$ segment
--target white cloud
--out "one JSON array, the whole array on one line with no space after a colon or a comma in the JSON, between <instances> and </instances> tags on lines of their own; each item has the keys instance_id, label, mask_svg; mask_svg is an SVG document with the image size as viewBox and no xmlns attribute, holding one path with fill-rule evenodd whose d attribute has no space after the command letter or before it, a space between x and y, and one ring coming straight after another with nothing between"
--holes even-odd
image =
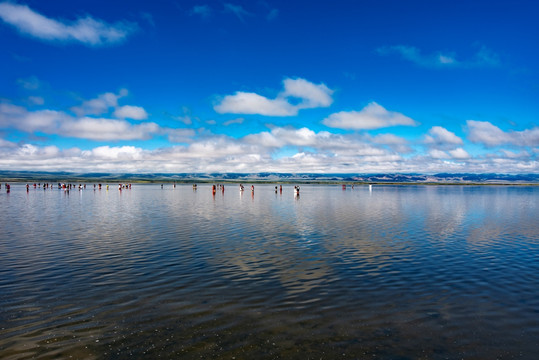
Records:
<instances>
[{"instance_id":1,"label":"white cloud","mask_svg":"<svg viewBox=\"0 0 539 360\"><path fill-rule=\"evenodd\" d=\"M408 145L408 141L404 138L397 136L393 134L380 134L372 137L372 142L376 144L380 144L389 146L390 148L399 153L410 153L414 150Z\"/></svg>"},{"instance_id":2,"label":"white cloud","mask_svg":"<svg viewBox=\"0 0 539 360\"><path fill-rule=\"evenodd\" d=\"M133 125L124 120L85 117L79 118L75 118L65 113L59 111L49 110L29 111L23 107L10 104L0 103L0 127L8 129L10 128L20 130L29 133L42 132L46 134L54 134L63 136L96 140L123 140L146 139L150 138L154 134L162 130L156 123L146 123L138 125Z\"/></svg>"},{"instance_id":3,"label":"white cloud","mask_svg":"<svg viewBox=\"0 0 539 360\"><path fill-rule=\"evenodd\" d=\"M166 129L165 131L168 136L169 141L173 143L191 143L192 139L195 135L195 131L192 129Z\"/></svg>"},{"instance_id":4,"label":"white cloud","mask_svg":"<svg viewBox=\"0 0 539 360\"><path fill-rule=\"evenodd\" d=\"M22 79L18 79L17 82L21 87L27 90L36 90L40 88L41 87L41 83L38 78L34 76L30 76L32 77Z\"/></svg>"},{"instance_id":5,"label":"white cloud","mask_svg":"<svg viewBox=\"0 0 539 360\"><path fill-rule=\"evenodd\" d=\"M401 137L397 136L393 134L380 134L373 137L372 136L372 141L379 144L396 145L405 145L409 144L407 140Z\"/></svg>"},{"instance_id":6,"label":"white cloud","mask_svg":"<svg viewBox=\"0 0 539 360\"><path fill-rule=\"evenodd\" d=\"M390 154L387 150L372 143L367 139L359 137L355 135L347 135L333 134L326 131L315 132L305 127L298 129L291 128L275 127L269 132L262 132L245 136L241 141L259 148L259 152L266 153L272 153L276 150L286 147L293 147L303 151L303 149L308 149L327 156L340 156L342 161L346 158L350 157L352 162L356 162L360 157L362 161L368 156L384 156Z\"/></svg>"},{"instance_id":7,"label":"white cloud","mask_svg":"<svg viewBox=\"0 0 539 360\"><path fill-rule=\"evenodd\" d=\"M448 151L452 158L461 160L470 158L470 155L462 148L458 148L453 150Z\"/></svg>"},{"instance_id":8,"label":"white cloud","mask_svg":"<svg viewBox=\"0 0 539 360\"><path fill-rule=\"evenodd\" d=\"M459 61L454 53L450 52L438 52L426 55L422 54L420 49L412 46L400 45L396 45L394 46L385 46L377 48L376 52L381 55L399 54L404 59L423 67L436 67L440 68L445 67L490 67L499 66L500 62L499 56L489 49L483 46L477 51L471 59L463 61Z\"/></svg>"},{"instance_id":9,"label":"white cloud","mask_svg":"<svg viewBox=\"0 0 539 360\"><path fill-rule=\"evenodd\" d=\"M191 111L188 107L184 106L182 108L183 115L176 116L172 116L172 118L181 122L185 124L185 125L189 125L193 124L193 121L199 121L201 120L197 117L193 117Z\"/></svg>"},{"instance_id":10,"label":"white cloud","mask_svg":"<svg viewBox=\"0 0 539 360\"><path fill-rule=\"evenodd\" d=\"M22 156L30 156L36 159L47 159L51 157L57 156L60 151L56 146L52 146L38 147L31 144L24 144L19 148L17 149L17 153Z\"/></svg>"},{"instance_id":11,"label":"white cloud","mask_svg":"<svg viewBox=\"0 0 539 360\"><path fill-rule=\"evenodd\" d=\"M539 127L535 127L531 129L527 129L522 131L514 131L504 132L503 130L489 122L471 120L467 120L467 124L469 132L468 136L469 140L475 143L480 143L491 147L500 145L509 144L516 146L527 146L534 147L539 145Z\"/></svg>"},{"instance_id":12,"label":"white cloud","mask_svg":"<svg viewBox=\"0 0 539 360\"><path fill-rule=\"evenodd\" d=\"M12 148L17 146L18 145L10 141L3 139L0 138L0 148Z\"/></svg>"},{"instance_id":13,"label":"white cloud","mask_svg":"<svg viewBox=\"0 0 539 360\"><path fill-rule=\"evenodd\" d=\"M288 78L283 81L284 89L274 100L254 93L242 92L237 92L233 95L227 95L219 103L214 106L214 110L220 113L249 114L255 114L269 116L292 116L296 115L300 109L304 109L330 106L333 100L331 96L333 91L324 84L314 84L304 79L299 78L293 79ZM300 99L299 104L291 104L290 98Z\"/></svg>"},{"instance_id":14,"label":"white cloud","mask_svg":"<svg viewBox=\"0 0 539 360\"><path fill-rule=\"evenodd\" d=\"M193 15L197 15L201 17L206 19L210 17L212 12L212 10L210 6L208 5L196 5L191 9L190 14Z\"/></svg>"},{"instance_id":15,"label":"white cloud","mask_svg":"<svg viewBox=\"0 0 539 360\"><path fill-rule=\"evenodd\" d=\"M486 46L481 46L481 47L477 53L475 54L475 58L472 63L476 65L477 66L499 66L501 63L499 56L491 50L485 47Z\"/></svg>"},{"instance_id":16,"label":"white cloud","mask_svg":"<svg viewBox=\"0 0 539 360\"><path fill-rule=\"evenodd\" d=\"M101 146L88 151L82 151L81 155L82 157L98 159L105 160L138 160L142 158L144 152L141 148L137 148L133 146L125 146L115 147L105 146Z\"/></svg>"},{"instance_id":17,"label":"white cloud","mask_svg":"<svg viewBox=\"0 0 539 360\"><path fill-rule=\"evenodd\" d=\"M10 104L0 103L0 127L7 128L12 128L27 132L33 132L40 131L46 133L53 133L57 127L58 124L66 119L67 115L61 112L50 110L41 110L33 112L29 112L23 107Z\"/></svg>"},{"instance_id":18,"label":"white cloud","mask_svg":"<svg viewBox=\"0 0 539 360\"><path fill-rule=\"evenodd\" d=\"M247 16L251 16L252 14L244 9L242 6L228 3L224 4L225 11L229 12L237 16L240 21L245 22L245 17Z\"/></svg>"},{"instance_id":19,"label":"white cloud","mask_svg":"<svg viewBox=\"0 0 539 360\"><path fill-rule=\"evenodd\" d=\"M78 19L71 23L63 22L49 18L36 12L25 5L22 5L6 2L0 3L0 19L13 26L20 32L42 40L72 42L78 42L88 45L96 46L117 43L122 41L137 28L134 24L127 22L121 22L114 24L108 24L103 21L95 19L89 16Z\"/></svg>"},{"instance_id":20,"label":"white cloud","mask_svg":"<svg viewBox=\"0 0 539 360\"><path fill-rule=\"evenodd\" d=\"M220 103L214 106L214 110L219 113L248 114L256 114L268 116L291 116L297 114L297 109L283 98L269 99L255 93L237 92L233 95L228 95L224 97Z\"/></svg>"},{"instance_id":21,"label":"white cloud","mask_svg":"<svg viewBox=\"0 0 539 360\"><path fill-rule=\"evenodd\" d=\"M478 143L482 143L488 146L494 146L506 143L511 143L512 141L511 136L496 126L488 122L469 120L468 119L467 124L469 131L468 139L473 142Z\"/></svg>"},{"instance_id":22,"label":"white cloud","mask_svg":"<svg viewBox=\"0 0 539 360\"><path fill-rule=\"evenodd\" d=\"M509 150L504 149L500 149L500 151L503 155L503 157L511 158L513 159L524 158L528 158L530 157L530 153L526 152L528 151L523 150L517 153Z\"/></svg>"},{"instance_id":23,"label":"white cloud","mask_svg":"<svg viewBox=\"0 0 539 360\"><path fill-rule=\"evenodd\" d=\"M379 47L376 51L381 55L387 55L395 53L399 54L403 58L414 63L421 66L430 67L455 66L459 64L455 57L455 55L451 53L438 53L427 55L423 55L419 49L415 47L403 45L396 45L394 46L389 46Z\"/></svg>"},{"instance_id":24,"label":"white cloud","mask_svg":"<svg viewBox=\"0 0 539 360\"><path fill-rule=\"evenodd\" d=\"M29 96L28 99L29 102L34 105L43 105L45 101L42 97L36 96Z\"/></svg>"},{"instance_id":25,"label":"white cloud","mask_svg":"<svg viewBox=\"0 0 539 360\"><path fill-rule=\"evenodd\" d=\"M449 159L450 157L446 152L441 150L435 149L431 149L429 152L429 154L432 158L437 159Z\"/></svg>"},{"instance_id":26,"label":"white cloud","mask_svg":"<svg viewBox=\"0 0 539 360\"><path fill-rule=\"evenodd\" d=\"M239 118L228 120L224 122L223 123L224 126L229 126L235 124L241 124L243 123L245 119L240 117L241 118Z\"/></svg>"},{"instance_id":27,"label":"white cloud","mask_svg":"<svg viewBox=\"0 0 539 360\"><path fill-rule=\"evenodd\" d=\"M407 126L415 126L419 124L412 119L400 113L386 110L385 108L374 102L372 102L359 111L343 111L332 114L327 118L322 121L326 126L343 129L364 130L368 130L400 125Z\"/></svg>"},{"instance_id":28,"label":"white cloud","mask_svg":"<svg viewBox=\"0 0 539 360\"><path fill-rule=\"evenodd\" d=\"M137 106L126 105L118 108L114 111L113 115L118 118L123 119L128 118L136 120L144 120L148 118L148 115L144 108Z\"/></svg>"},{"instance_id":29,"label":"white cloud","mask_svg":"<svg viewBox=\"0 0 539 360\"><path fill-rule=\"evenodd\" d=\"M292 79L288 78L284 80L284 91L280 96L285 98L292 97L302 99L302 102L296 106L298 109L302 109L322 107L328 107L332 104L333 100L331 96L333 94L333 90L329 89L325 84L314 84L304 79L300 78Z\"/></svg>"},{"instance_id":30,"label":"white cloud","mask_svg":"<svg viewBox=\"0 0 539 360\"><path fill-rule=\"evenodd\" d=\"M203 172L293 172L342 173L419 172L423 173L442 172L539 172L539 163L532 157L519 157L501 152L482 157L471 157L461 148L448 152L435 149L430 150L429 156L419 154L404 158L398 154L376 146L368 142L368 137L360 137L356 135L339 135L322 132L317 133L309 129L275 128L268 132L253 134L239 139L208 134L200 139L191 139L187 144L172 146L151 150L130 146L101 146L84 151L74 148L62 150L53 146L43 147L31 144L0 146L0 168L7 170L91 171L124 172ZM276 157L272 156L280 146L294 147L290 144L304 144L304 147L297 145L297 151Z\"/></svg>"},{"instance_id":31,"label":"white cloud","mask_svg":"<svg viewBox=\"0 0 539 360\"><path fill-rule=\"evenodd\" d=\"M88 139L101 141L110 140L114 141L119 140L149 139L154 134L160 131L159 126L155 123L146 123L133 125L124 120L120 120L100 118L93 118L86 117L76 120L63 122L59 127L57 132L59 135L71 137Z\"/></svg>"},{"instance_id":32,"label":"white cloud","mask_svg":"<svg viewBox=\"0 0 539 360\"><path fill-rule=\"evenodd\" d=\"M341 139L340 135L333 135L324 131L317 133L305 127L298 129L291 128L275 127L269 132L262 132L255 134L247 135L244 139L247 143L269 148L278 148L286 146L311 147L318 147L321 149L327 147L327 143L338 138ZM340 145L341 141L335 141L335 143Z\"/></svg>"},{"instance_id":33,"label":"white cloud","mask_svg":"<svg viewBox=\"0 0 539 360\"><path fill-rule=\"evenodd\" d=\"M463 143L462 139L446 129L440 126L434 126L429 130L429 134L425 136L425 143L443 146L447 145L451 146L458 145L462 145Z\"/></svg>"},{"instance_id":34,"label":"white cloud","mask_svg":"<svg viewBox=\"0 0 539 360\"><path fill-rule=\"evenodd\" d=\"M118 99L119 99L128 95L128 91L125 89L121 89L118 94L116 94L109 92L102 94L100 94L97 98L85 101L79 106L73 107L70 109L79 116L88 115L99 115L107 113L110 109L118 106Z\"/></svg>"}]
</instances>

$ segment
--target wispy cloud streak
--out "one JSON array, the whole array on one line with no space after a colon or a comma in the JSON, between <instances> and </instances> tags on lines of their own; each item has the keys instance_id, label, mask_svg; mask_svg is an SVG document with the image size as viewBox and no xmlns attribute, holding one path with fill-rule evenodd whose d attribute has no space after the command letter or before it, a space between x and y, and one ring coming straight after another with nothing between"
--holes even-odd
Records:
<instances>
[{"instance_id":1,"label":"wispy cloud streak","mask_svg":"<svg viewBox=\"0 0 539 360\"><path fill-rule=\"evenodd\" d=\"M118 22L114 24L109 24L101 20L95 19L90 16L78 19L72 22L65 22L49 18L31 9L27 6L8 2L0 3L0 19L6 23L16 28L19 32L41 40L64 42L76 42L91 46L100 46L122 42L132 33L137 29L136 24L129 22Z\"/></svg>"},{"instance_id":2,"label":"wispy cloud streak","mask_svg":"<svg viewBox=\"0 0 539 360\"><path fill-rule=\"evenodd\" d=\"M420 49L412 46L402 45L396 45L394 46L385 46L377 48L376 52L381 55L388 56L386 55L398 54L404 59L422 67L439 68L464 67L492 67L499 66L501 62L498 55L491 50L483 46L474 54L473 58L465 60L459 60L454 52L439 52L428 54L423 54Z\"/></svg>"}]
</instances>

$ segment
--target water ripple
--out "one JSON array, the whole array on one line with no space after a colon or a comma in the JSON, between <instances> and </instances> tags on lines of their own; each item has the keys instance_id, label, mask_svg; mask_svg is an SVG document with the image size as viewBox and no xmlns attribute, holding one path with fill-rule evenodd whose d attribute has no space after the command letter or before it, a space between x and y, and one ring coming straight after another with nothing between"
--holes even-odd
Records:
<instances>
[{"instance_id":1,"label":"water ripple","mask_svg":"<svg viewBox=\"0 0 539 360\"><path fill-rule=\"evenodd\" d=\"M200 185L196 192L189 186L136 185L132 190L73 191L69 194L56 190L27 192L23 185L14 185L10 194L0 194L0 206L10 210L0 220L0 350L3 359L52 358L120 359L129 357L234 358L486 358L531 357L539 352L539 291L539 224L536 220L539 189L535 187L483 187L375 186L372 191L360 186L344 191L339 186L302 186L301 198L294 198L291 186L284 186L283 194L275 194L272 186L256 186L255 196L227 184L225 192L212 195L210 185Z\"/></svg>"}]
</instances>

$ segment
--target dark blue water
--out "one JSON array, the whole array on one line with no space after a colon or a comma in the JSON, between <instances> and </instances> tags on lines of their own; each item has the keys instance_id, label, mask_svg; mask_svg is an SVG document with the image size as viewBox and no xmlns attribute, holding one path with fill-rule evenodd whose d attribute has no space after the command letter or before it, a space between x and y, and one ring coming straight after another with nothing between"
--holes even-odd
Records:
<instances>
[{"instance_id":1,"label":"dark blue water","mask_svg":"<svg viewBox=\"0 0 539 360\"><path fill-rule=\"evenodd\" d=\"M133 185L132 189L119 191L117 185L94 191L91 184L85 190L29 189L21 184L12 186L9 195L2 186L0 204L0 359L60 358L109 359L128 358L182 358L271 359L275 358L476 359L536 359L539 353L539 187L511 186L374 186L371 192L366 185L342 190L340 186L302 186L300 196L295 198L292 185L284 185L282 194L274 192L274 185L256 185L252 195L249 184L242 194L234 184L212 196L211 185L199 185L195 192L190 185Z\"/></svg>"}]
</instances>

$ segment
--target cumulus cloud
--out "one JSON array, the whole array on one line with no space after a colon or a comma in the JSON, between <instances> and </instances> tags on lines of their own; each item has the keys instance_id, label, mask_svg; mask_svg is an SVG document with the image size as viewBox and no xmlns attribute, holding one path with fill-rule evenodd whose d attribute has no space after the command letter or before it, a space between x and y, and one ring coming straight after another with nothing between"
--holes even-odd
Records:
<instances>
[{"instance_id":1,"label":"cumulus cloud","mask_svg":"<svg viewBox=\"0 0 539 360\"><path fill-rule=\"evenodd\" d=\"M124 120L85 117L79 118L75 118L61 111L48 110L30 111L23 107L10 104L0 103L0 127L15 129L29 133L39 132L77 138L81 138L93 140L122 140L149 139L152 135L161 131L160 127L154 123L146 123L138 125L134 125Z\"/></svg>"},{"instance_id":2,"label":"cumulus cloud","mask_svg":"<svg viewBox=\"0 0 539 360\"><path fill-rule=\"evenodd\" d=\"M399 153L410 153L413 151L408 142L405 138L400 137L393 134L380 134L372 137L372 142L376 144L380 144L389 146L390 148Z\"/></svg>"},{"instance_id":3,"label":"cumulus cloud","mask_svg":"<svg viewBox=\"0 0 539 360\"><path fill-rule=\"evenodd\" d=\"M303 100L296 106L298 109L302 109L322 107L327 107L331 105L333 101L331 95L333 94L333 90L329 89L325 84L314 84L304 79L300 78L292 79L288 78L284 80L284 92L279 95L282 97L287 98L291 97Z\"/></svg>"},{"instance_id":4,"label":"cumulus cloud","mask_svg":"<svg viewBox=\"0 0 539 360\"><path fill-rule=\"evenodd\" d=\"M516 152L504 149L500 149L500 151L503 155L503 157L515 159L521 159L528 158L530 155L527 151L523 150L517 153Z\"/></svg>"},{"instance_id":5,"label":"cumulus cloud","mask_svg":"<svg viewBox=\"0 0 539 360\"><path fill-rule=\"evenodd\" d=\"M452 158L453 157L455 159L466 159L470 158L470 155L462 148L458 148L453 150L448 151Z\"/></svg>"},{"instance_id":6,"label":"cumulus cloud","mask_svg":"<svg viewBox=\"0 0 539 360\"><path fill-rule=\"evenodd\" d=\"M192 129L166 129L165 131L168 136L169 141L172 143L191 143L192 139L195 135L196 134L194 130Z\"/></svg>"},{"instance_id":7,"label":"cumulus cloud","mask_svg":"<svg viewBox=\"0 0 539 360\"><path fill-rule=\"evenodd\" d=\"M70 121L66 121L60 124L57 131L58 134L63 136L88 139L101 141L110 140L116 141L121 140L149 139L154 134L160 131L159 126L155 123L146 123L134 125L124 120L109 119L103 118L93 118L85 117L80 119Z\"/></svg>"},{"instance_id":8,"label":"cumulus cloud","mask_svg":"<svg viewBox=\"0 0 539 360\"><path fill-rule=\"evenodd\" d=\"M102 94L100 94L97 98L85 101L79 106L73 107L70 109L79 116L88 115L99 115L107 113L110 109L118 106L118 99L119 99L128 95L128 91L125 89L121 89L118 94L116 94L109 92Z\"/></svg>"},{"instance_id":9,"label":"cumulus cloud","mask_svg":"<svg viewBox=\"0 0 539 360\"><path fill-rule=\"evenodd\" d=\"M322 121L326 126L343 129L362 130L368 130L401 125L404 126L415 126L419 125L416 121L400 113L386 110L385 108L375 102L371 102L360 111L343 111L332 114L327 118Z\"/></svg>"},{"instance_id":10,"label":"cumulus cloud","mask_svg":"<svg viewBox=\"0 0 539 360\"><path fill-rule=\"evenodd\" d=\"M59 123L66 120L68 116L61 112L50 110L41 110L32 112L28 112L26 108L12 104L0 103L0 127L9 129L12 128L27 132L34 132L38 131L46 133L53 133Z\"/></svg>"},{"instance_id":11,"label":"cumulus cloud","mask_svg":"<svg viewBox=\"0 0 539 360\"><path fill-rule=\"evenodd\" d=\"M443 146L450 145L448 146L462 145L463 143L462 139L453 133L444 128L440 126L434 126L429 130L428 135L425 136L425 143L439 146Z\"/></svg>"},{"instance_id":12,"label":"cumulus cloud","mask_svg":"<svg viewBox=\"0 0 539 360\"><path fill-rule=\"evenodd\" d=\"M142 107L136 106L125 105L118 108L113 113L115 117L123 119L128 118L135 120L144 120L148 118L148 115L146 111Z\"/></svg>"},{"instance_id":13,"label":"cumulus cloud","mask_svg":"<svg viewBox=\"0 0 539 360\"><path fill-rule=\"evenodd\" d=\"M432 158L437 159L449 159L450 157L448 153L444 151L436 149L431 149L429 152L429 154Z\"/></svg>"},{"instance_id":14,"label":"cumulus cloud","mask_svg":"<svg viewBox=\"0 0 539 360\"><path fill-rule=\"evenodd\" d=\"M273 147L277 148L287 146L314 146L320 143L320 137L324 137L330 133L325 132L316 134L314 131L304 127L299 129L277 127L268 132L263 132L246 136L246 141L253 144L258 144L267 147Z\"/></svg>"},{"instance_id":15,"label":"cumulus cloud","mask_svg":"<svg viewBox=\"0 0 539 360\"><path fill-rule=\"evenodd\" d=\"M332 96L333 90L329 89L325 84L315 84L301 78L292 79L288 78L283 81L284 89L275 99L270 99L255 93L241 92L237 92L233 95L226 95L220 102L214 106L214 110L219 113L250 114L255 114L269 116L296 116L299 110L313 108L330 106L333 101ZM290 103L292 99L300 99L299 103L295 104Z\"/></svg>"},{"instance_id":16,"label":"cumulus cloud","mask_svg":"<svg viewBox=\"0 0 539 360\"><path fill-rule=\"evenodd\" d=\"M150 150L132 146L102 146L82 151L75 148L61 150L53 146L43 147L32 144L8 144L4 147L0 146L0 168L8 170L41 170L55 171L66 170L70 171L151 172L284 172L352 173L393 172L419 172L423 173L440 172L535 172L539 171L539 162L529 157L508 155L501 152L482 157L471 157L461 147L450 151L431 149L428 156L419 154L405 158L371 142L368 137L351 134L341 135L314 131L307 128L275 128L267 131L237 139L228 136L207 134L197 139L191 138L189 143ZM295 150L284 155L274 156L276 150L283 146Z\"/></svg>"},{"instance_id":17,"label":"cumulus cloud","mask_svg":"<svg viewBox=\"0 0 539 360\"><path fill-rule=\"evenodd\" d=\"M413 46L399 45L394 46L385 46L377 48L376 52L381 55L385 55L398 54L404 59L423 67L436 67L440 68L445 67L487 67L498 66L500 63L499 56L489 49L482 45L472 58L464 61L458 61L454 52L438 52L426 55L422 54L421 50Z\"/></svg>"},{"instance_id":18,"label":"cumulus cloud","mask_svg":"<svg viewBox=\"0 0 539 360\"><path fill-rule=\"evenodd\" d=\"M17 146L17 144L13 142L6 140L0 138L0 148L12 148Z\"/></svg>"},{"instance_id":19,"label":"cumulus cloud","mask_svg":"<svg viewBox=\"0 0 539 360\"><path fill-rule=\"evenodd\" d=\"M253 93L241 92L237 91L234 95L228 95L224 97L220 103L214 106L214 110L219 113L248 114L256 114L268 116L291 116L297 114L297 109L291 104L284 99L280 98L274 99L269 99L263 96Z\"/></svg>"},{"instance_id":20,"label":"cumulus cloud","mask_svg":"<svg viewBox=\"0 0 539 360\"><path fill-rule=\"evenodd\" d=\"M115 147L105 146L101 146L93 149L81 152L81 156L87 158L91 158L105 160L138 160L142 158L144 151L140 148L132 146L125 146Z\"/></svg>"},{"instance_id":21,"label":"cumulus cloud","mask_svg":"<svg viewBox=\"0 0 539 360\"><path fill-rule=\"evenodd\" d=\"M401 137L397 136L393 134L380 134L373 137L372 138L373 142L380 144L395 145L407 145L408 143L409 142L405 139Z\"/></svg>"},{"instance_id":22,"label":"cumulus cloud","mask_svg":"<svg viewBox=\"0 0 539 360\"><path fill-rule=\"evenodd\" d=\"M304 127L299 129L287 127L276 127L271 130L245 136L241 141L250 145L258 147L262 153L272 153L283 148L296 148L300 152L314 152L326 156L338 158L339 161L354 162L363 161L367 161L368 157L393 155L388 152L388 150L372 142L368 138L364 138L351 134L345 135L339 134L335 134L325 131L316 132L308 128Z\"/></svg>"},{"instance_id":23,"label":"cumulus cloud","mask_svg":"<svg viewBox=\"0 0 539 360\"><path fill-rule=\"evenodd\" d=\"M512 131L506 132L489 122L482 121L468 120L466 123L469 131L468 138L471 142L478 143L491 147L507 144L518 146L528 146L532 147L539 146L539 127L535 127L531 129L527 129L522 131Z\"/></svg>"},{"instance_id":24,"label":"cumulus cloud","mask_svg":"<svg viewBox=\"0 0 539 360\"><path fill-rule=\"evenodd\" d=\"M65 22L49 18L31 9L27 6L8 2L4 2L0 4L0 18L6 23L16 28L19 32L42 40L68 42L78 42L86 45L97 46L118 43L126 39L132 32L136 30L136 25L129 22L120 22L113 24L108 24L103 21L95 19L89 16L84 17L72 22Z\"/></svg>"}]
</instances>

